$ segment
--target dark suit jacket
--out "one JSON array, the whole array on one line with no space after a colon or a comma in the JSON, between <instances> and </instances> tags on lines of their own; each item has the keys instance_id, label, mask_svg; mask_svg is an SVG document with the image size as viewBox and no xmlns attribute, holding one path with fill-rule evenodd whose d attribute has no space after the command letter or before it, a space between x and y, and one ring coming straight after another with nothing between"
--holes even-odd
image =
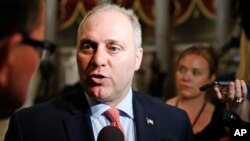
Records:
<instances>
[{"instance_id":1,"label":"dark suit jacket","mask_svg":"<svg viewBox=\"0 0 250 141\"><path fill-rule=\"evenodd\" d=\"M68 94L65 94L55 99L42 104L39 104L30 108L24 109L17 112L11 117L9 127L4 141L94 141L94 135L93 135L90 117L90 110L83 89L79 88L72 91ZM137 141L177 141L189 141L193 139L192 130L189 120L185 112L174 107L169 106L150 97L133 91L133 104L135 120Z\"/></svg>"}]
</instances>

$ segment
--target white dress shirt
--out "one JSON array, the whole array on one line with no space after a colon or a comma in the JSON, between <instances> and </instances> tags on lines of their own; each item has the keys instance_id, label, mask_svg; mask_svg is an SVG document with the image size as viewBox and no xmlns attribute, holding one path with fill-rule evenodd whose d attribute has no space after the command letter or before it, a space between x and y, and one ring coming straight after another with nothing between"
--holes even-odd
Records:
<instances>
[{"instance_id":1,"label":"white dress shirt","mask_svg":"<svg viewBox=\"0 0 250 141\"><path fill-rule=\"evenodd\" d=\"M136 141L135 134L136 136L135 129L134 118L132 102L132 90L131 87L128 94L115 108L120 110L120 120L124 130L125 138L128 141ZM102 103L97 103L89 96L85 93L86 96L89 104L91 108L91 119L95 140L97 140L98 135L101 129L106 126L110 125L110 121L104 116L104 112L110 108L112 108L110 106Z\"/></svg>"}]
</instances>

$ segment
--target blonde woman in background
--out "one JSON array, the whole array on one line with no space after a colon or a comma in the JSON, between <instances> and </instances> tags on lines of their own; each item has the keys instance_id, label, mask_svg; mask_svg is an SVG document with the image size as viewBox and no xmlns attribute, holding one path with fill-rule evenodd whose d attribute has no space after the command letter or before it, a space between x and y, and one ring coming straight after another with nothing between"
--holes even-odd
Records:
<instances>
[{"instance_id":1,"label":"blonde woman in background","mask_svg":"<svg viewBox=\"0 0 250 141\"><path fill-rule=\"evenodd\" d=\"M208 96L215 96L211 91L203 92L199 90L200 87L215 80L216 79L217 65L217 57L214 52L214 50L206 45L202 44L194 44L187 49L182 52L177 60L175 75L176 79L176 84L177 96L171 99L166 101L166 103L177 107L186 111L188 115L192 125L194 135L196 141L225 141L229 140L229 136L222 120L221 109L224 107L218 107L218 105L210 100ZM237 114L239 114L242 119L248 121L248 118L245 118L247 113L248 107L246 107L248 102L244 100L247 94L247 89L245 81L240 79L236 79L235 81L231 81L228 87L225 91L216 86L215 91L218 99L219 99L226 103L226 104L229 109ZM230 128L231 134L233 133L234 129Z\"/></svg>"},{"instance_id":2,"label":"blonde woman in background","mask_svg":"<svg viewBox=\"0 0 250 141\"><path fill-rule=\"evenodd\" d=\"M229 139L228 134L226 130L220 121L220 109L213 103L209 100L208 96L205 92L201 92L199 89L201 86L215 80L216 79L217 65L217 57L213 49L207 45L201 44L194 44L187 49L182 52L177 60L176 68L175 73L176 89L177 95L169 100L166 101L166 103L177 107L186 111L188 115L191 122L196 141L225 141Z\"/></svg>"}]
</instances>

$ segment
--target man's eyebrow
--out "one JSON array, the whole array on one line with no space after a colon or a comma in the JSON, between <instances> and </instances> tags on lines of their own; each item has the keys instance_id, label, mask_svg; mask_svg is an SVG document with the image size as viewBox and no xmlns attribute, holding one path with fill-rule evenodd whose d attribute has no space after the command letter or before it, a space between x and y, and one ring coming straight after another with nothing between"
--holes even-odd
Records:
<instances>
[{"instance_id":1,"label":"man's eyebrow","mask_svg":"<svg viewBox=\"0 0 250 141\"><path fill-rule=\"evenodd\" d=\"M92 40L88 39L80 39L80 43L85 43L96 44L96 42Z\"/></svg>"},{"instance_id":2,"label":"man's eyebrow","mask_svg":"<svg viewBox=\"0 0 250 141\"><path fill-rule=\"evenodd\" d=\"M94 41L89 39L80 39L78 46L80 47L84 44L88 44L93 46L97 46L97 42Z\"/></svg>"},{"instance_id":3,"label":"man's eyebrow","mask_svg":"<svg viewBox=\"0 0 250 141\"><path fill-rule=\"evenodd\" d=\"M109 39L105 40L105 43L117 44L121 46L125 46L125 43L122 41L121 41L114 39Z\"/></svg>"}]
</instances>

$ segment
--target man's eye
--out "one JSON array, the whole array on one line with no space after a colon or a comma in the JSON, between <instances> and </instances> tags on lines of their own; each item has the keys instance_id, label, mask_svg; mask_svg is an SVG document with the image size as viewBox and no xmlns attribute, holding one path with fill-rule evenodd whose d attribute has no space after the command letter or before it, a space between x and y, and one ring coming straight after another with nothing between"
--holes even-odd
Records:
<instances>
[{"instance_id":1,"label":"man's eye","mask_svg":"<svg viewBox=\"0 0 250 141\"><path fill-rule=\"evenodd\" d=\"M110 50L115 51L119 51L120 49L116 47L111 47Z\"/></svg>"},{"instance_id":2,"label":"man's eye","mask_svg":"<svg viewBox=\"0 0 250 141\"><path fill-rule=\"evenodd\" d=\"M89 52L93 51L93 46L92 45L87 43L83 43L80 47L81 50L85 52Z\"/></svg>"},{"instance_id":3,"label":"man's eye","mask_svg":"<svg viewBox=\"0 0 250 141\"><path fill-rule=\"evenodd\" d=\"M108 49L110 52L115 53L119 53L121 50L121 48L117 46L109 46Z\"/></svg>"},{"instance_id":4,"label":"man's eye","mask_svg":"<svg viewBox=\"0 0 250 141\"><path fill-rule=\"evenodd\" d=\"M81 45L81 49L86 50L90 49L92 47L90 46L92 45L88 44L85 43Z\"/></svg>"}]
</instances>

